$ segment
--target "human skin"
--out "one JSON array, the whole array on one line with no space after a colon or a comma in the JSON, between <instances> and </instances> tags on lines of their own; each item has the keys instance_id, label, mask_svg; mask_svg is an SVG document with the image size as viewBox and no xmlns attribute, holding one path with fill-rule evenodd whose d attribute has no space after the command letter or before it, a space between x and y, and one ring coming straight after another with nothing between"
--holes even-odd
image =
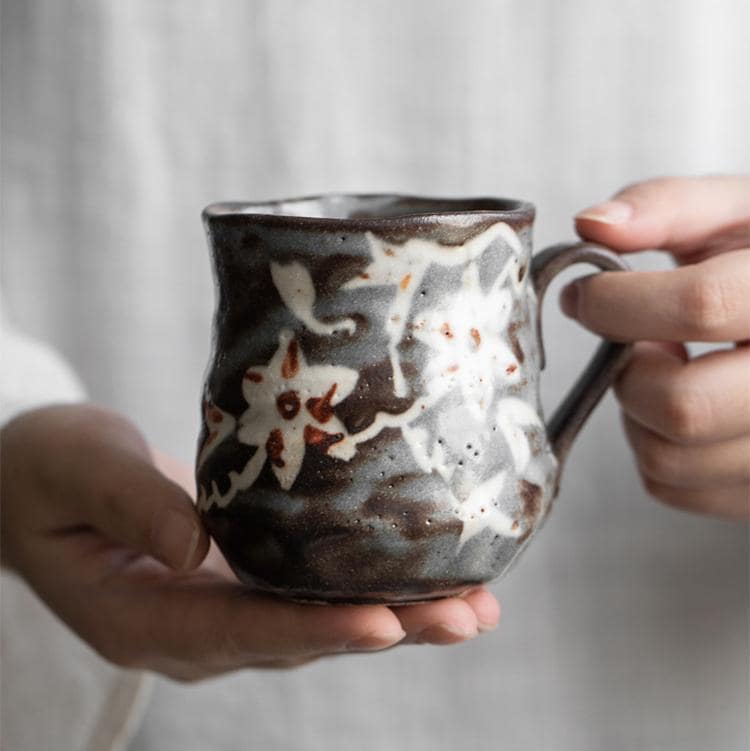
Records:
<instances>
[{"instance_id":1,"label":"human skin","mask_svg":"<svg viewBox=\"0 0 750 751\"><path fill-rule=\"evenodd\" d=\"M579 236L625 254L655 248L672 254L678 267L667 271L603 273L575 281L564 289L560 298L563 311L593 331L615 340L636 342L632 359L617 381L615 391L622 410L623 423L645 487L653 497L681 509L743 520L750 516L750 278L750 176L660 178L639 183L621 190L613 199L580 212L574 219ZM730 343L734 345L692 358L688 355L685 342Z\"/></svg>"},{"instance_id":2,"label":"human skin","mask_svg":"<svg viewBox=\"0 0 750 751\"><path fill-rule=\"evenodd\" d=\"M193 505L194 490L191 468L150 448L137 428L121 415L89 404L44 407L21 415L4 427L0 447L2 505L0 550L3 564L24 578L56 615L106 659L123 667L149 669L181 681L192 681L243 668L286 668L299 666L322 656L377 651L409 643L454 644L496 627L500 608L492 593L481 587L461 596L409 607L301 605L249 590L238 582L217 549L211 545Z\"/></svg>"}]
</instances>

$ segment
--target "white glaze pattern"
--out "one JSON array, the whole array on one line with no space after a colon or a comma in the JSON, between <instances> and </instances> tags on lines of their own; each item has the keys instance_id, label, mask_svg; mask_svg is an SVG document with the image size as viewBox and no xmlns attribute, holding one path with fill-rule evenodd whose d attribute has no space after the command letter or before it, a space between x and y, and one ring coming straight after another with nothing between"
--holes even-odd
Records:
<instances>
[{"instance_id":1,"label":"white glaze pattern","mask_svg":"<svg viewBox=\"0 0 750 751\"><path fill-rule=\"evenodd\" d=\"M507 397L499 401L496 411L497 424L502 432L511 451L516 470L520 476L524 472L531 458L531 449L526 433L522 430L522 426L532 426L544 430L544 426L536 410L526 402L514 397Z\"/></svg>"},{"instance_id":2,"label":"white glaze pattern","mask_svg":"<svg viewBox=\"0 0 750 751\"><path fill-rule=\"evenodd\" d=\"M315 316L313 310L316 297L314 286L309 272L302 264L295 262L284 265L271 261L271 273L274 284L286 306L309 330L316 334L329 335L342 330L353 334L357 325L353 319L347 318L332 324L319 321Z\"/></svg>"},{"instance_id":3,"label":"white glaze pattern","mask_svg":"<svg viewBox=\"0 0 750 751\"><path fill-rule=\"evenodd\" d=\"M240 473L230 472L230 490L225 494L220 494L215 483L210 496L201 499L201 507L207 507L215 503L221 507L226 506L240 490L248 489L254 482L268 459L282 489L289 490L297 476L305 454L306 446L326 443L333 437L346 435L346 428L330 409L350 394L358 378L357 372L347 367L328 365L309 365L291 330L282 330L279 336L279 346L267 366L254 366L247 369L243 381L243 395L249 406L237 421L237 438L239 442L256 447L255 453Z\"/></svg>"},{"instance_id":4,"label":"white glaze pattern","mask_svg":"<svg viewBox=\"0 0 750 751\"><path fill-rule=\"evenodd\" d=\"M511 518L499 509L498 503L505 481L507 472L502 470L471 490L465 498L456 498L458 517L464 524L459 542L459 548L469 539L485 529L489 529L499 535L510 537L519 537L523 531L518 521Z\"/></svg>"},{"instance_id":5,"label":"white glaze pattern","mask_svg":"<svg viewBox=\"0 0 750 751\"><path fill-rule=\"evenodd\" d=\"M397 348L407 331L430 350L423 373L422 391L407 410L397 413L378 412L370 426L352 435L330 409L352 393L359 376L356 370L336 365L309 365L291 330L282 330L277 351L266 366L250 366L243 382L243 394L250 407L237 419L237 439L257 450L241 472L230 472L230 491L220 494L214 482L210 495L200 492L200 507L226 506L238 492L252 486L267 460L284 491L292 488L309 445L315 445L333 458L349 462L356 454L359 445L376 437L386 428L398 428L417 465L426 473L436 472L443 480L457 516L463 523L460 546L486 528L504 536L518 538L526 531L520 521L500 510L500 498L508 473L503 470L477 485L467 475L456 475L456 445L452 445L450 461L443 441L420 421L450 394L459 393L457 406L438 412L438 424L448 429L448 443L465 443L464 434L488 446L494 421L509 446L517 479L529 468L528 478L538 481L541 467L531 467L531 449L523 426L545 429L534 407L518 397L504 397L495 403L496 395L522 378L522 366L504 338L515 297L533 294L521 267L521 242L509 226L499 221L460 246L448 246L422 239L411 239L399 245L366 233L373 259L362 274L341 287L349 291L372 286L391 286L395 294L384 319L395 396L406 397L408 392ZM334 324L318 321L313 312L316 294L310 273L298 262L283 265L271 262L271 275L285 306L312 332L323 335L356 330L354 319L344 318ZM434 264L445 267L464 266L460 289L447 296L435 295L436 304L415 314L413 308L428 269ZM498 237L511 252L501 272L483 290L477 261ZM322 421L306 404L327 400L327 411ZM298 368L294 373L283 371L293 345ZM232 432L222 427L210 450ZM454 419L442 420L446 413L458 410ZM287 398L286 408L278 399Z\"/></svg>"},{"instance_id":6,"label":"white glaze pattern","mask_svg":"<svg viewBox=\"0 0 750 751\"><path fill-rule=\"evenodd\" d=\"M396 287L394 299L386 316L386 331L389 337L389 354L393 372L394 392L397 397L407 396L407 388L399 360L397 348L403 336L408 317L416 294L423 292L420 288L427 269L433 264L447 267L460 265L478 258L496 238L502 237L517 256L522 252L520 241L514 231L505 222L497 222L461 245L449 246L420 238L412 238L402 244L389 243L369 232L367 236L373 259L361 276L346 283L341 289L355 289L365 287L386 285Z\"/></svg>"},{"instance_id":7,"label":"white glaze pattern","mask_svg":"<svg viewBox=\"0 0 750 751\"><path fill-rule=\"evenodd\" d=\"M441 396L458 387L461 391L462 403L477 419L484 419L499 381L508 384L517 383L520 377L519 363L502 336L509 318L513 301L510 291L502 288L507 272L500 274L487 293L482 292L477 264L471 261L463 273L461 286L456 292L423 315L414 323L414 336L429 346L433 352L427 363L425 373L427 393Z\"/></svg>"}]
</instances>

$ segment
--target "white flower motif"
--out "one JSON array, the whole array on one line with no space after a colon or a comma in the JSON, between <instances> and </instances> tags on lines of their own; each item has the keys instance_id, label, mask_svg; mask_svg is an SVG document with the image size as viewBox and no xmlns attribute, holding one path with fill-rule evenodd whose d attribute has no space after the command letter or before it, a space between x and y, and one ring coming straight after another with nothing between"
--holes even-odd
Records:
<instances>
[{"instance_id":1,"label":"white flower motif","mask_svg":"<svg viewBox=\"0 0 750 751\"><path fill-rule=\"evenodd\" d=\"M471 262L462 276L461 288L438 306L427 311L412 324L415 337L433 349L425 370L427 393L443 395L456 388L461 388L463 404L477 419L484 420L499 382L514 383L520 379L520 364L504 340L503 334L511 311L513 300L510 290L503 287L506 275L500 274L486 294L482 291L477 264Z\"/></svg>"},{"instance_id":2,"label":"white flower motif","mask_svg":"<svg viewBox=\"0 0 750 751\"><path fill-rule=\"evenodd\" d=\"M279 336L279 346L267 366L248 367L243 379L243 394L250 407L237 419L237 440L257 449L241 472L229 472L230 488L223 496L214 482L209 495L201 488L199 504L202 509L215 504L224 508L240 491L252 487L268 459L282 489L289 490L297 477L308 445L326 453L349 433L331 409L350 394L358 379L357 371L345 367L329 365L309 365L291 331L284 329Z\"/></svg>"},{"instance_id":3,"label":"white flower motif","mask_svg":"<svg viewBox=\"0 0 750 751\"><path fill-rule=\"evenodd\" d=\"M300 347L290 331L284 329L279 335L279 347L267 366L248 368L243 379L243 394L250 407L238 420L237 437L239 441L264 451L282 488L288 490L296 479L308 445L315 446L324 452L347 435L347 430L331 409L350 394L358 379L357 371L342 366L324 365L308 365Z\"/></svg>"},{"instance_id":4,"label":"white flower motif","mask_svg":"<svg viewBox=\"0 0 750 751\"><path fill-rule=\"evenodd\" d=\"M512 251L512 257L498 278L504 281L512 264L516 263L522 251L519 238L510 226L503 222L497 222L461 245L451 246L420 238L412 238L401 244L389 243L371 233L366 233L373 259L362 274L343 285L342 289L354 289L372 286L395 286L395 296L386 317L386 332L389 338L389 354L392 366L395 396L403 397L407 395L408 390L401 368L397 347L402 338L414 299L429 267L433 264L445 267L454 267L479 258L496 238L501 238Z\"/></svg>"},{"instance_id":5,"label":"white flower motif","mask_svg":"<svg viewBox=\"0 0 750 751\"><path fill-rule=\"evenodd\" d=\"M498 403L496 413L497 423L510 449L518 475L524 472L531 458L531 449L527 436L521 426L527 426L534 427L545 433L545 427L538 413L534 407L521 399L514 397L506 397Z\"/></svg>"},{"instance_id":6,"label":"white flower motif","mask_svg":"<svg viewBox=\"0 0 750 751\"><path fill-rule=\"evenodd\" d=\"M464 546L465 542L488 527L497 534L509 537L519 537L522 533L521 526L518 521L511 518L499 509L498 502L505 480L506 472L502 470L471 490L465 500L457 500L457 516L464 523L458 547Z\"/></svg>"}]
</instances>

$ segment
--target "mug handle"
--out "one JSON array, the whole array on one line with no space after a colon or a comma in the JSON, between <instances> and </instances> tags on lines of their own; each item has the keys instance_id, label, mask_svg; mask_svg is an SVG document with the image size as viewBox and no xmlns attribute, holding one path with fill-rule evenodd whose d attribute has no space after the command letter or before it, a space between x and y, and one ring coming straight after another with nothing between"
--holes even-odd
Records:
<instances>
[{"instance_id":1,"label":"mug handle","mask_svg":"<svg viewBox=\"0 0 750 751\"><path fill-rule=\"evenodd\" d=\"M552 449L559 463L558 475L575 438L591 413L627 362L633 345L604 340L599 345L593 357L547 423L547 432ZM545 369L545 359L541 321L541 310L543 298L548 286L555 276L569 266L578 263L589 263L605 271L630 271L628 264L612 251L591 243L579 242L573 244L565 243L552 246L533 256L530 276L538 299L537 318L537 334L540 350L540 368Z\"/></svg>"}]
</instances>

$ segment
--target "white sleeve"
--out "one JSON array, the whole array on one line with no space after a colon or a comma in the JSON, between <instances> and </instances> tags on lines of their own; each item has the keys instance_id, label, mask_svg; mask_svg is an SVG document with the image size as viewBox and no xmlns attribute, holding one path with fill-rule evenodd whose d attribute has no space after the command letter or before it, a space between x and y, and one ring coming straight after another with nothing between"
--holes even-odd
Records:
<instances>
[{"instance_id":1,"label":"white sleeve","mask_svg":"<svg viewBox=\"0 0 750 751\"><path fill-rule=\"evenodd\" d=\"M85 390L80 380L67 362L49 346L23 335L9 323L8 318L0 311L0 358L2 362L0 369L0 424L4 424L21 412L44 404L82 401L85 397Z\"/></svg>"},{"instance_id":2,"label":"white sleeve","mask_svg":"<svg viewBox=\"0 0 750 751\"><path fill-rule=\"evenodd\" d=\"M79 748L88 751L123 751L136 731L151 693L153 678L146 673L121 669L106 663L54 616L24 581L11 572L4 570L0 573L3 606L0 612L0 630L2 634L3 671L13 679L3 683L3 723L2 746L9 751L49 748ZM75 372L53 348L25 336L12 327L0 310L0 427L21 412L47 404L79 401L85 399L85 390ZM46 708L42 716L29 711L29 696Z\"/></svg>"}]
</instances>

